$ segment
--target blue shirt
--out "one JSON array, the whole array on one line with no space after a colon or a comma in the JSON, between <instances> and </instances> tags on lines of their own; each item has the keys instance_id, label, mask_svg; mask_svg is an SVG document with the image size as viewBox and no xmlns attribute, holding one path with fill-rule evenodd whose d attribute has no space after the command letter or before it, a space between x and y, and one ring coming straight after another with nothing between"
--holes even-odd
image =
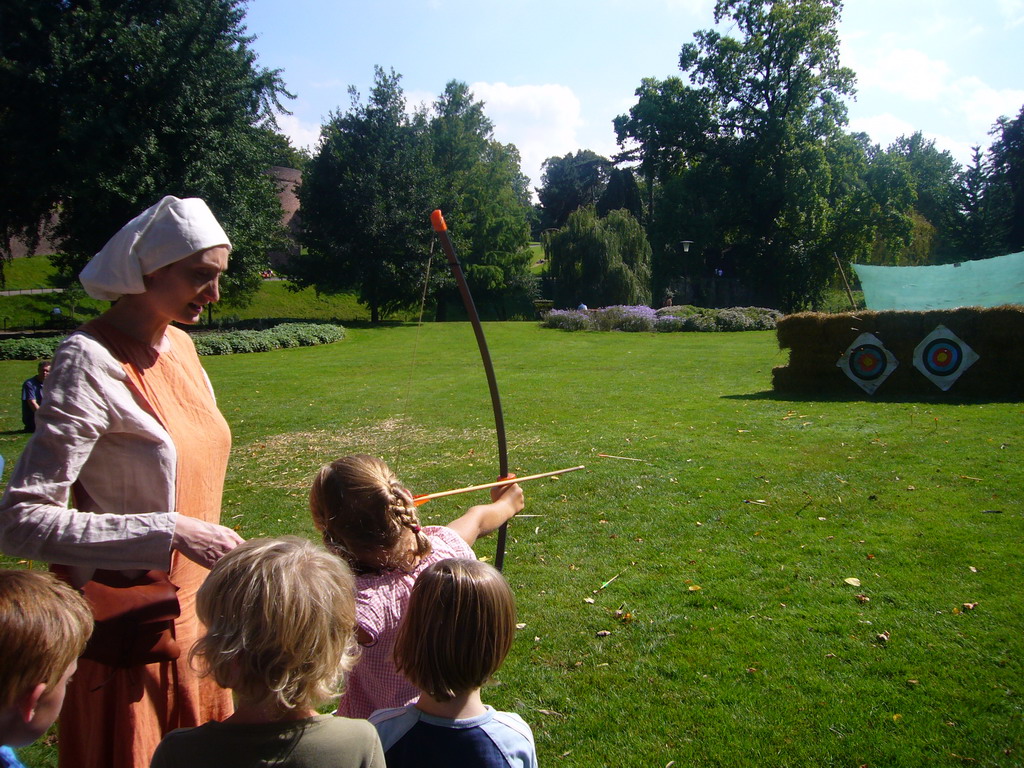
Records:
<instances>
[{"instance_id":1,"label":"blue shirt","mask_svg":"<svg viewBox=\"0 0 1024 768\"><path fill-rule=\"evenodd\" d=\"M538 762L531 729L517 714L497 711L488 705L484 714L477 717L457 720L432 716L411 705L401 708L377 710L368 719L376 727L382 743L388 768L448 768L453 765L462 768L536 768Z\"/></svg>"},{"instance_id":2,"label":"blue shirt","mask_svg":"<svg viewBox=\"0 0 1024 768\"><path fill-rule=\"evenodd\" d=\"M12 749L6 746L0 746L0 768L25 768L24 764L19 760Z\"/></svg>"},{"instance_id":3,"label":"blue shirt","mask_svg":"<svg viewBox=\"0 0 1024 768\"><path fill-rule=\"evenodd\" d=\"M31 431L34 431L35 425L35 411L29 404L28 400L33 400L40 406L42 402L44 382L40 381L35 375L24 382L22 388L22 416L25 427ZM0 762L0 768L4 767Z\"/></svg>"}]
</instances>

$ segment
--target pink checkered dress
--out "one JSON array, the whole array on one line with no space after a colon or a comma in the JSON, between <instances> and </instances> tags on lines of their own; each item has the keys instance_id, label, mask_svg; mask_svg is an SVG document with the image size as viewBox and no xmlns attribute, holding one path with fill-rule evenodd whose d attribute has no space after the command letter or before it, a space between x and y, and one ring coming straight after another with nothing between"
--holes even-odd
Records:
<instances>
[{"instance_id":1,"label":"pink checkered dress","mask_svg":"<svg viewBox=\"0 0 1024 768\"><path fill-rule=\"evenodd\" d=\"M357 576L357 616L360 627L374 639L371 645L362 647L362 656L350 676L336 714L354 718L366 718L376 709L400 707L413 702L420 692L394 669L392 653L400 621L409 600L416 577L431 564L447 558L475 558L473 550L454 530L443 526L427 526L422 529L431 541L433 551L418 564L414 572L391 571L379 574Z\"/></svg>"}]
</instances>

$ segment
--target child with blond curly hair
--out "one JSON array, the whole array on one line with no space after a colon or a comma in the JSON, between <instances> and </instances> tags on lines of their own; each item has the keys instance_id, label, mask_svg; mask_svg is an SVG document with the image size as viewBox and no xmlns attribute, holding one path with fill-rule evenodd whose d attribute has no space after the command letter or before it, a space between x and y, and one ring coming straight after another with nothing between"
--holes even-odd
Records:
<instances>
[{"instance_id":1,"label":"child with blond curly hair","mask_svg":"<svg viewBox=\"0 0 1024 768\"><path fill-rule=\"evenodd\" d=\"M235 713L223 722L211 721L199 726L172 731L159 743L151 764L152 768L246 768L257 765L272 765L284 768L385 768L380 742L368 722L317 714L315 707L336 694L359 656L355 636L354 578L346 564L319 546L297 536L247 541L219 560L197 594L197 615L208 630L191 651L190 658L223 687L232 689L236 699Z\"/></svg>"}]
</instances>

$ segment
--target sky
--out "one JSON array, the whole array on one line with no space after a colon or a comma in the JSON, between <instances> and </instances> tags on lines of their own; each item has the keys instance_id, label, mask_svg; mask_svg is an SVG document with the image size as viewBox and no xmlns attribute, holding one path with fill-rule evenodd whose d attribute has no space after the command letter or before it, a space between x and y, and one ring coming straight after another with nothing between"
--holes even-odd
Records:
<instances>
[{"instance_id":1,"label":"sky","mask_svg":"<svg viewBox=\"0 0 1024 768\"><path fill-rule=\"evenodd\" d=\"M292 114L279 117L279 126L295 146L315 150L321 125L334 113L350 109L349 86L354 86L366 101L376 65L398 72L409 106L432 103L451 79L466 82L492 122L496 140L517 145L532 188L540 186L543 160L587 149L609 157L618 151L612 120L635 104L635 91L645 77L683 76L678 67L679 50L699 30L713 27L714 0L371 0L362 4L336 0L249 0L245 22L261 67L278 70L295 99L285 102ZM1024 104L1024 0L846 0L840 25L841 62L857 74L857 95L848 101L849 131L863 131L884 148L899 136L919 131L966 166L974 145L989 148L991 127L1000 116L1016 117Z\"/></svg>"}]
</instances>

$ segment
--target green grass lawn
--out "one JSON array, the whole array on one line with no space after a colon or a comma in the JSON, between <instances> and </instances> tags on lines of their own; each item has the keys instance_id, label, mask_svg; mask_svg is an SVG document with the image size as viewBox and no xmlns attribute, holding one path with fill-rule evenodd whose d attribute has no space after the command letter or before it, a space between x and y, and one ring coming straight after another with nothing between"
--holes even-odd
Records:
<instances>
[{"instance_id":1,"label":"green grass lawn","mask_svg":"<svg viewBox=\"0 0 1024 768\"><path fill-rule=\"evenodd\" d=\"M528 517L512 521L505 572L516 594L523 629L486 702L519 712L534 729L542 764L572 766L1019 766L1024 758L1022 600L1021 403L865 401L852 386L850 400L791 400L770 394L770 369L785 362L770 332L723 334L563 333L527 323L486 324L504 402L512 470L520 475L586 463L587 470L525 485ZM345 341L334 345L204 359L235 438L224 500L224 519L247 537L293 533L314 536L305 501L310 478L321 462L360 450L386 458L416 494L487 481L496 474L493 426L485 380L467 323L353 328ZM18 387L35 369L31 362L0 362L0 451L12 464L21 450ZM447 523L478 498L452 497L421 508L429 523ZM27 764L45 764L50 748L36 747ZM479 543L477 554L493 558L494 537Z\"/></svg>"},{"instance_id":2,"label":"green grass lawn","mask_svg":"<svg viewBox=\"0 0 1024 768\"><path fill-rule=\"evenodd\" d=\"M51 264L47 255L36 255L31 257L15 259L3 264L3 272L5 280L3 290L20 290L57 287L55 279L56 273Z\"/></svg>"}]
</instances>

